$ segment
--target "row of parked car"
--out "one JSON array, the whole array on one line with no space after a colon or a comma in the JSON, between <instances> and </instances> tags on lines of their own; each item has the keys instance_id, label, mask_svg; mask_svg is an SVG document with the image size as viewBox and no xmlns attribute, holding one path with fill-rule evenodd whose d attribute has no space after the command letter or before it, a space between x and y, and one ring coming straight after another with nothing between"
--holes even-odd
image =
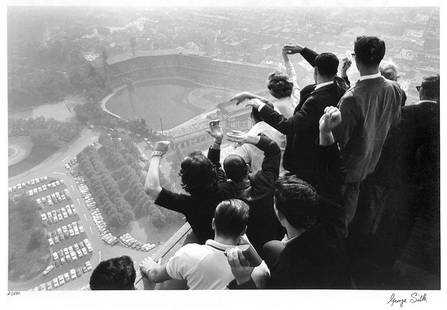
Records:
<instances>
[{"instance_id":1,"label":"row of parked car","mask_svg":"<svg viewBox=\"0 0 447 310\"><path fill-rule=\"evenodd\" d=\"M51 265L43 272L43 275L47 275L53 269L75 261L93 252L93 249L88 239L87 238L82 241L75 243L72 245L59 250L52 253L52 257L53 261ZM50 267L52 264L54 267Z\"/></svg>"},{"instance_id":2,"label":"row of parked car","mask_svg":"<svg viewBox=\"0 0 447 310\"><path fill-rule=\"evenodd\" d=\"M82 276L82 274L89 272L93 269L91 264L88 260L83 266L76 268L72 268L70 271L53 278L53 279L47 282L33 288L32 290L36 291L45 290L51 290L59 287L77 278Z\"/></svg>"},{"instance_id":3,"label":"row of parked car","mask_svg":"<svg viewBox=\"0 0 447 310\"><path fill-rule=\"evenodd\" d=\"M44 184L42 185L28 190L27 192L29 197L36 195L40 193L51 189L59 186L63 184L63 180L61 178L60 180L56 180L51 182L47 184Z\"/></svg>"},{"instance_id":4,"label":"row of parked car","mask_svg":"<svg viewBox=\"0 0 447 310\"><path fill-rule=\"evenodd\" d=\"M96 206L96 203L89 190L87 185L85 185L83 177L81 176L75 178L75 180L86 204L87 208L90 212L93 220L98 230L103 241L110 245L114 245L119 242L118 238L112 235L108 228L106 223L100 211Z\"/></svg>"},{"instance_id":5,"label":"row of parked car","mask_svg":"<svg viewBox=\"0 0 447 310\"><path fill-rule=\"evenodd\" d=\"M119 236L119 241L120 239L121 243L130 248L131 248L144 251L149 251L155 247L157 246L155 244L147 243L143 243L134 238L131 234L127 233L123 234L124 235Z\"/></svg>"},{"instance_id":6,"label":"row of parked car","mask_svg":"<svg viewBox=\"0 0 447 310\"><path fill-rule=\"evenodd\" d=\"M68 218L74 216L78 213L77 212L73 204L69 205L67 205L64 207L50 211L41 213L41 218L43 222L50 225L50 224L54 224L58 222Z\"/></svg>"},{"instance_id":7,"label":"row of parked car","mask_svg":"<svg viewBox=\"0 0 447 310\"><path fill-rule=\"evenodd\" d=\"M47 181L48 179L48 177L46 176L42 176L44 177L34 178L25 182L19 183L13 186L8 188L9 193L10 193L21 190L30 185L33 185L38 184L43 181Z\"/></svg>"},{"instance_id":8,"label":"row of parked car","mask_svg":"<svg viewBox=\"0 0 447 310\"><path fill-rule=\"evenodd\" d=\"M79 235L80 233L84 233L84 229L82 225L77 222L73 222L73 223L60 227L53 231L47 233L50 246L54 246L53 245L63 241L66 239Z\"/></svg>"},{"instance_id":9,"label":"row of parked car","mask_svg":"<svg viewBox=\"0 0 447 310\"><path fill-rule=\"evenodd\" d=\"M41 197L36 199L37 204L43 208L48 207L46 206L50 207L60 202L68 200L70 198L68 189L66 187L62 192L56 191L56 192L49 194L51 195L43 196Z\"/></svg>"}]
</instances>

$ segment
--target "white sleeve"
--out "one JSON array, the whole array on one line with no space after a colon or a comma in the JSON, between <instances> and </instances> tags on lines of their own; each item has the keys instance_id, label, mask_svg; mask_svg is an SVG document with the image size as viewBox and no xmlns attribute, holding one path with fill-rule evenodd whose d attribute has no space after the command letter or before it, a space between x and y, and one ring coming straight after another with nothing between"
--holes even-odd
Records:
<instances>
[{"instance_id":1,"label":"white sleeve","mask_svg":"<svg viewBox=\"0 0 447 310\"><path fill-rule=\"evenodd\" d=\"M265 103L263 101L256 98L255 99L251 99L259 103L258 111L262 111L261 110L265 105Z\"/></svg>"},{"instance_id":2,"label":"white sleeve","mask_svg":"<svg viewBox=\"0 0 447 310\"><path fill-rule=\"evenodd\" d=\"M174 279L185 279L186 272L190 269L190 263L189 259L188 250L189 249L188 245L185 245L176 252L173 257L170 258L166 265L166 270L169 276Z\"/></svg>"},{"instance_id":3,"label":"white sleeve","mask_svg":"<svg viewBox=\"0 0 447 310\"><path fill-rule=\"evenodd\" d=\"M291 81L292 81L293 85L292 97L293 97L295 102L299 102L300 90L297 80L297 78L295 70L293 65L291 61L287 58L288 59L284 59L286 70L288 76Z\"/></svg>"},{"instance_id":4,"label":"white sleeve","mask_svg":"<svg viewBox=\"0 0 447 310\"><path fill-rule=\"evenodd\" d=\"M270 277L270 271L268 267L264 261L262 261L262 263L258 266L254 268L252 272L251 277L257 288L261 288L265 287L267 281Z\"/></svg>"}]
</instances>

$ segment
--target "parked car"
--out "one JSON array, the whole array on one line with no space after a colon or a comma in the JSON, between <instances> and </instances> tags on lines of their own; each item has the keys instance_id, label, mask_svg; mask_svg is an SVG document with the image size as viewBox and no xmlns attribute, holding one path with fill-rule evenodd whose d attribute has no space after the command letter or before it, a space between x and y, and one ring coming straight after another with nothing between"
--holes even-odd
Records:
<instances>
[{"instance_id":1,"label":"parked car","mask_svg":"<svg viewBox=\"0 0 447 310\"><path fill-rule=\"evenodd\" d=\"M75 269L74 268L70 270L71 280L72 278L72 280L77 278L77 275Z\"/></svg>"}]
</instances>

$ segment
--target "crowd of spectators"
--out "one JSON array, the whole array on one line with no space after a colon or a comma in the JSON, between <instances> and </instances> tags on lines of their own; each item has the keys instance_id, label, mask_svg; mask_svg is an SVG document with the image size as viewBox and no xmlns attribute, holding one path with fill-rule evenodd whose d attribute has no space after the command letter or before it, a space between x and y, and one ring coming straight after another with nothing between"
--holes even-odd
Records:
<instances>
[{"instance_id":1,"label":"crowd of spectators","mask_svg":"<svg viewBox=\"0 0 447 310\"><path fill-rule=\"evenodd\" d=\"M169 147L169 142L159 141L153 152L145 184L145 192L160 206L184 214L192 229L182 248L163 265L149 258L140 263L140 269L147 288L168 288L154 283L179 280L189 289L249 289L261 288L354 289L431 289L440 288L439 157L439 75L425 78L417 88L420 98L419 102L406 103L406 95L397 82L398 74L395 64L382 63L386 50L384 40L371 36L356 37L352 59L343 59L339 76L340 61L332 52L318 53L300 45L288 44L282 49L286 72L275 72L268 76L267 87L274 100L270 100L248 92L237 94L231 100L235 105L244 103L252 109L253 128L246 133L234 131L224 136L218 120L210 122L208 132L214 141L206 156L199 151L191 153L182 162L179 174L186 193L174 193L160 186L159 169L161 159ZM128 259L120 258L101 263L92 275L91 289L132 289L135 278L133 267L123 265ZM300 89L289 56L299 54L314 67L314 83ZM224 138L240 146L220 163L220 146ZM354 60L361 77L355 84L348 80L346 72Z\"/></svg>"}]
</instances>

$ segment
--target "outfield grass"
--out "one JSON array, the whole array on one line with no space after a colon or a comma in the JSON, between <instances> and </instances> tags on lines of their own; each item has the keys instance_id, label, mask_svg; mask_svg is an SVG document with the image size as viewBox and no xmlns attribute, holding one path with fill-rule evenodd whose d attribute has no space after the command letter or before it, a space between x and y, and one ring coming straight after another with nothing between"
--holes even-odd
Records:
<instances>
[{"instance_id":1,"label":"outfield grass","mask_svg":"<svg viewBox=\"0 0 447 310\"><path fill-rule=\"evenodd\" d=\"M128 119L132 119L136 117L145 119L149 127L157 130L161 130L160 119L162 119L163 125L163 129L168 129L176 126L190 119L204 111L204 109L209 107L210 103L195 106L188 103L188 96L193 90L202 87L192 82L172 79L173 80L148 81L139 83L135 85L134 100L134 106L131 107L129 93L126 88L111 98L107 104L107 109L116 114Z\"/></svg>"}]
</instances>

